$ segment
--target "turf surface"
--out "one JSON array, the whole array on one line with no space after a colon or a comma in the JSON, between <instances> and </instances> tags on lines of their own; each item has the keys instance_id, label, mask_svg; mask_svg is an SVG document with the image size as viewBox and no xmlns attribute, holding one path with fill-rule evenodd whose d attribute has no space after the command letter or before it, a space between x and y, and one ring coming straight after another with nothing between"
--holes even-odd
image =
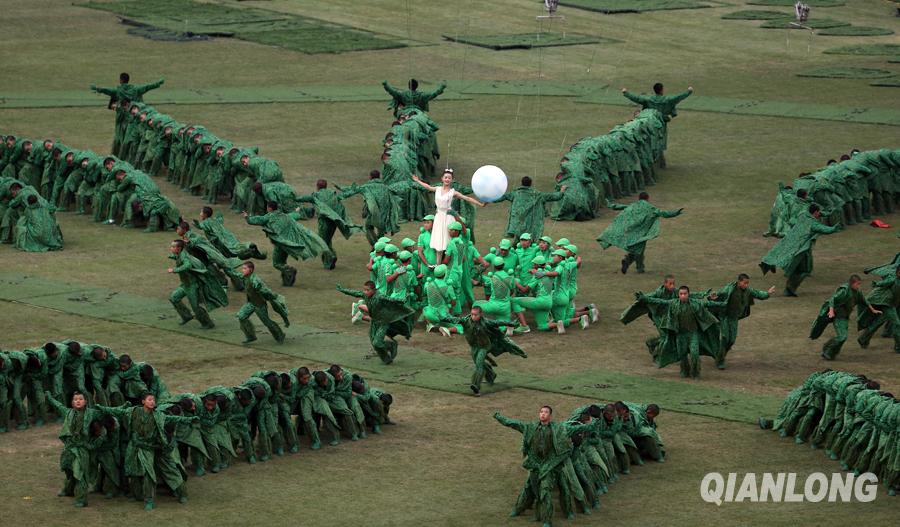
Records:
<instances>
[{"instance_id":1,"label":"turf surface","mask_svg":"<svg viewBox=\"0 0 900 527\"><path fill-rule=\"evenodd\" d=\"M875 79L893 77L896 73L891 71L869 68L843 67L832 67L830 68L821 68L798 73L798 76L805 77L831 78L852 79Z\"/></svg>"},{"instance_id":2,"label":"turf surface","mask_svg":"<svg viewBox=\"0 0 900 527\"><path fill-rule=\"evenodd\" d=\"M824 29L820 31L817 31L817 35L832 36L884 36L894 34L894 31L890 29L878 27L854 26L846 26Z\"/></svg>"},{"instance_id":3,"label":"turf surface","mask_svg":"<svg viewBox=\"0 0 900 527\"><path fill-rule=\"evenodd\" d=\"M132 502L92 497L90 508L73 512L70 501L54 497L60 484L58 426L0 435L0 510L22 524L223 525L284 522L286 516L317 526L337 521L373 525L531 525L530 519L505 517L524 480L518 436L489 419L494 410L527 420L541 404L552 404L561 415L593 398L630 394L684 408L662 413L659 423L669 454L666 464L642 467L615 485L598 512L572 525L803 525L892 524L898 502L880 492L875 503L749 503L714 506L699 500L698 484L706 472L834 472L840 468L818 452L731 418L746 422L756 405L769 407L814 370L829 366L871 375L896 394L900 382L900 365L887 340L878 339L863 351L850 340L835 364L819 360L820 343L805 336L822 302L850 273L890 260L898 249L894 231L857 226L820 240L815 250L816 268L795 299L777 297L755 305L723 372L705 362L701 380L682 381L676 367L655 368L642 342L655 332L645 319L623 327L616 319L637 290L653 290L665 273L674 272L679 282L703 288L724 285L739 271L751 272L754 287L782 286L782 275L761 278L752 271L775 240L763 238L774 186L854 148L897 147L895 127L832 119L842 109L899 110L895 90L795 76L799 70L845 66L883 68L887 57L822 55L835 39L786 42L749 24L722 24L723 9L660 12L618 17L568 9L566 31L614 38L624 43L499 52L441 42L441 34L534 32L539 2L455 0L401 3L378 0L275 0L250 4L436 45L330 55L308 55L233 39L167 43L129 36L114 17L53 0L6 0L3 39L24 52L4 54L0 94L80 92L90 84L111 85L122 70L140 84L165 75L167 84L146 99L162 101L167 91L190 92L197 102L205 91L319 85L350 98L350 87L374 87L370 100L261 104L160 104L161 109L186 122L198 122L240 145L255 145L283 166L288 183L307 193L322 176L337 185L361 180L378 165L379 141L391 119L386 98L374 100L383 78L402 86L408 78L451 81L451 87L510 81L463 103L439 98L431 104L444 162L464 179L485 162L499 165L515 181L528 174L542 191L552 188L562 149L582 136L602 134L634 113L628 102L582 105L573 97L522 97L516 88L609 86L609 100L620 99L620 86L642 93L659 80L673 93L692 85L697 90L670 125L668 167L650 194L664 208L686 207L684 216L663 223L661 237L647 245L647 275L617 274L620 251L601 251L593 241L611 219L611 212L585 223L547 223L547 233L576 240L586 263L579 276L581 300L599 302L601 322L565 335L531 334L518 338L530 358L501 357L497 390L477 399L455 393L468 379L469 351L463 340L416 332L402 347L398 374L364 356L367 327L348 324L348 299L332 291L335 282L360 285L367 249L359 237L337 240L338 268L326 274L315 261L301 263L297 287L281 288L269 261L258 266L261 277L286 296L297 326L292 343L278 348L261 332L258 347L243 348L233 315L242 295L229 293L232 305L212 314L219 326L214 338L191 327L179 328L162 308L176 281L165 272L171 233L149 234L95 224L70 214L59 214L67 245L61 253L33 255L0 246L3 271L74 286L41 307L2 301L0 319L4 348L20 348L63 337L99 341L151 362L176 392L242 381L252 369L328 365L301 358L341 338L335 353L390 381L378 380L398 401L391 413L399 423L384 436L253 466L236 466L222 475L190 479L190 503L181 507L165 495L151 515ZM33 137L51 136L104 153L109 147L114 117L100 107L0 109L1 128ZM855 0L827 14L860 26L887 26L882 0ZM75 309L119 316L102 305L111 290L156 307L143 313L128 307L123 322L71 314ZM502 236L508 208L500 203L478 211L479 249ZM259 231L226 212L226 224L243 239L269 245ZM201 202L165 184L161 185L187 217L195 217ZM771 116L759 114L760 101L779 101ZM362 203L356 197L346 205L358 221ZM415 236L416 225L404 225L398 237ZM714 103L731 113L694 110ZM698 407L723 419L687 414ZM425 373L410 368L421 352ZM417 382L446 387L426 390L405 381ZM900 225L900 214L881 218Z\"/></svg>"},{"instance_id":4,"label":"turf surface","mask_svg":"<svg viewBox=\"0 0 900 527\"><path fill-rule=\"evenodd\" d=\"M900 53L900 44L860 44L858 45L851 45L828 49L823 52L827 54L850 55L895 55Z\"/></svg>"},{"instance_id":5,"label":"turf surface","mask_svg":"<svg viewBox=\"0 0 900 527\"><path fill-rule=\"evenodd\" d=\"M789 18L793 18L793 14L789 12L785 11L759 10L741 10L722 15L721 19L732 20L772 20Z\"/></svg>"},{"instance_id":6,"label":"turf surface","mask_svg":"<svg viewBox=\"0 0 900 527\"><path fill-rule=\"evenodd\" d=\"M561 0L560 5L609 14L624 13L635 13L652 11L692 9L713 7L714 2L703 2L691 0Z\"/></svg>"},{"instance_id":7,"label":"turf surface","mask_svg":"<svg viewBox=\"0 0 900 527\"><path fill-rule=\"evenodd\" d=\"M793 7L796 3L795 0L748 0L746 3L750 5L765 6L789 6ZM836 7L845 5L844 0L804 0L804 3L812 7Z\"/></svg>"},{"instance_id":8,"label":"turf surface","mask_svg":"<svg viewBox=\"0 0 900 527\"><path fill-rule=\"evenodd\" d=\"M800 23L792 19L782 20L778 19L765 22L758 27L769 29L804 29L808 28L815 29L824 29L851 26L848 22L826 18L818 18L814 19L810 19L805 22Z\"/></svg>"},{"instance_id":9,"label":"turf surface","mask_svg":"<svg viewBox=\"0 0 900 527\"><path fill-rule=\"evenodd\" d=\"M187 0L115 0L111 1L90 1L80 6L111 12L132 23L174 32L177 41L177 34L193 34L230 37L305 53L339 53L353 51L398 48L407 45L390 37L351 27L304 16L287 14L255 8L236 8L225 5Z\"/></svg>"},{"instance_id":10,"label":"turf surface","mask_svg":"<svg viewBox=\"0 0 900 527\"><path fill-rule=\"evenodd\" d=\"M495 50L529 49L533 48L591 44L608 43L616 41L587 35L568 33L537 32L535 33L513 34L498 34L442 35L447 40Z\"/></svg>"}]
</instances>

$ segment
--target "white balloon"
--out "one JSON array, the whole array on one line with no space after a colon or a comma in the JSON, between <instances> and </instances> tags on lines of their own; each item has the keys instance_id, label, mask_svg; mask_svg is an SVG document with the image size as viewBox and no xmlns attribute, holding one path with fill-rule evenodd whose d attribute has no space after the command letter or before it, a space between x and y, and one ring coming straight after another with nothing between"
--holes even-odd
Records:
<instances>
[{"instance_id":1,"label":"white balloon","mask_svg":"<svg viewBox=\"0 0 900 527\"><path fill-rule=\"evenodd\" d=\"M484 202L493 202L500 198L506 192L508 185L508 181L504 172L498 167L491 165L485 165L476 170L472 177L472 181L471 185L474 193L478 199Z\"/></svg>"}]
</instances>

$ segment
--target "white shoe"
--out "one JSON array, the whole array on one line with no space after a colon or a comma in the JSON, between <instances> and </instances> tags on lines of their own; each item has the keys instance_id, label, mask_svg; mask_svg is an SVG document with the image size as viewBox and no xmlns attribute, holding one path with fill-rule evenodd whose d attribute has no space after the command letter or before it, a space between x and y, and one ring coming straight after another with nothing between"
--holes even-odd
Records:
<instances>
[{"instance_id":1,"label":"white shoe","mask_svg":"<svg viewBox=\"0 0 900 527\"><path fill-rule=\"evenodd\" d=\"M434 327L434 325L430 323L427 323L426 326L426 333L430 333Z\"/></svg>"},{"instance_id":2,"label":"white shoe","mask_svg":"<svg viewBox=\"0 0 900 527\"><path fill-rule=\"evenodd\" d=\"M579 319L579 323L582 329L586 329L589 325L588 316L586 315L582 315Z\"/></svg>"},{"instance_id":3,"label":"white shoe","mask_svg":"<svg viewBox=\"0 0 900 527\"><path fill-rule=\"evenodd\" d=\"M440 328L439 326L439 332L444 336L450 338L452 335L449 329L445 327L441 326Z\"/></svg>"},{"instance_id":4,"label":"white shoe","mask_svg":"<svg viewBox=\"0 0 900 527\"><path fill-rule=\"evenodd\" d=\"M507 337L511 337L513 334L513 328L511 327L507 327L505 333L505 334Z\"/></svg>"},{"instance_id":5,"label":"white shoe","mask_svg":"<svg viewBox=\"0 0 900 527\"><path fill-rule=\"evenodd\" d=\"M352 324L357 324L361 321L363 320L364 314L362 311L358 311L351 319Z\"/></svg>"},{"instance_id":6,"label":"white shoe","mask_svg":"<svg viewBox=\"0 0 900 527\"><path fill-rule=\"evenodd\" d=\"M565 334L566 330L563 322L561 321L557 321L557 328L558 334Z\"/></svg>"},{"instance_id":7,"label":"white shoe","mask_svg":"<svg viewBox=\"0 0 900 527\"><path fill-rule=\"evenodd\" d=\"M590 309L591 322L596 323L599 319L599 309L595 306L597 305L593 303L589 305Z\"/></svg>"},{"instance_id":8,"label":"white shoe","mask_svg":"<svg viewBox=\"0 0 900 527\"><path fill-rule=\"evenodd\" d=\"M357 302L352 302L351 305L351 320L355 317L358 311Z\"/></svg>"}]
</instances>

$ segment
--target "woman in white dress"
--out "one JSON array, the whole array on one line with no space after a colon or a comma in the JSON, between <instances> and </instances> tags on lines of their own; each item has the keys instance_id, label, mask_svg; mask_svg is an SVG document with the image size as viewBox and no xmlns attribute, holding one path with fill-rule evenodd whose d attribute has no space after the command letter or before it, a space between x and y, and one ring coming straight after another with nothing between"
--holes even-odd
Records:
<instances>
[{"instance_id":1,"label":"woman in white dress","mask_svg":"<svg viewBox=\"0 0 900 527\"><path fill-rule=\"evenodd\" d=\"M436 210L431 233L430 247L436 251L436 261L438 265L442 262L444 253L450 238L447 226L452 222L449 215L454 197L460 198L483 208L486 204L472 197L467 196L451 188L453 180L453 170L449 168L442 173L442 185L437 187L428 184L420 180L414 173L412 179L417 183L435 194L435 200Z\"/></svg>"}]
</instances>

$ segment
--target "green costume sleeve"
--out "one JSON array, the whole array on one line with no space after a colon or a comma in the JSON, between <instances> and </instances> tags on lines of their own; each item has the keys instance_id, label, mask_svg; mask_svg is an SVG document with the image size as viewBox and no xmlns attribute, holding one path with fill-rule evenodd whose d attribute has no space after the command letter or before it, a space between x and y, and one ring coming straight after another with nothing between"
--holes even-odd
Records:
<instances>
[{"instance_id":1,"label":"green costume sleeve","mask_svg":"<svg viewBox=\"0 0 900 527\"><path fill-rule=\"evenodd\" d=\"M648 97L630 93L631 92L625 91L627 92L623 92L623 96L633 102L642 106L646 105L649 101Z\"/></svg>"},{"instance_id":2,"label":"green costume sleeve","mask_svg":"<svg viewBox=\"0 0 900 527\"><path fill-rule=\"evenodd\" d=\"M522 421L517 420L508 418L502 415L498 411L493 414L494 418L503 425L507 427L511 428L520 432L524 432L526 427Z\"/></svg>"},{"instance_id":3,"label":"green costume sleeve","mask_svg":"<svg viewBox=\"0 0 900 527\"><path fill-rule=\"evenodd\" d=\"M683 211L683 209L679 209L675 210L668 211L664 210L657 210L657 215L663 218L673 218L679 216Z\"/></svg>"},{"instance_id":4,"label":"green costume sleeve","mask_svg":"<svg viewBox=\"0 0 900 527\"><path fill-rule=\"evenodd\" d=\"M49 392L45 392L45 396L47 401L56 413L61 416L63 416L70 410L65 405L60 402Z\"/></svg>"},{"instance_id":5,"label":"green costume sleeve","mask_svg":"<svg viewBox=\"0 0 900 527\"><path fill-rule=\"evenodd\" d=\"M756 289L752 288L749 288L751 296L756 299L761 300L765 300L770 297L769 293L766 291Z\"/></svg>"},{"instance_id":6,"label":"green costume sleeve","mask_svg":"<svg viewBox=\"0 0 900 527\"><path fill-rule=\"evenodd\" d=\"M672 105L676 104L682 101L691 95L693 93L689 90L681 93L670 97L669 100Z\"/></svg>"},{"instance_id":7,"label":"green costume sleeve","mask_svg":"<svg viewBox=\"0 0 900 527\"><path fill-rule=\"evenodd\" d=\"M425 92L420 95L425 103L429 101L434 99L443 93L447 86L446 82L441 82L437 89L431 92Z\"/></svg>"},{"instance_id":8,"label":"green costume sleeve","mask_svg":"<svg viewBox=\"0 0 900 527\"><path fill-rule=\"evenodd\" d=\"M91 90L98 93L109 96L117 95L118 94L117 90L108 88L100 87L94 86L96 85L91 85Z\"/></svg>"},{"instance_id":9,"label":"green costume sleeve","mask_svg":"<svg viewBox=\"0 0 900 527\"><path fill-rule=\"evenodd\" d=\"M390 94L394 99L399 99L404 93L397 89L392 86L385 80L382 84L386 92Z\"/></svg>"},{"instance_id":10,"label":"green costume sleeve","mask_svg":"<svg viewBox=\"0 0 900 527\"><path fill-rule=\"evenodd\" d=\"M366 295L362 291L349 289L345 288L339 284L335 288L340 292L346 295L358 298L366 298Z\"/></svg>"},{"instance_id":11,"label":"green costume sleeve","mask_svg":"<svg viewBox=\"0 0 900 527\"><path fill-rule=\"evenodd\" d=\"M164 84L165 80L166 79L162 78L155 82L143 85L133 86L133 92L139 97L143 96L147 92L152 90L158 88Z\"/></svg>"}]
</instances>

